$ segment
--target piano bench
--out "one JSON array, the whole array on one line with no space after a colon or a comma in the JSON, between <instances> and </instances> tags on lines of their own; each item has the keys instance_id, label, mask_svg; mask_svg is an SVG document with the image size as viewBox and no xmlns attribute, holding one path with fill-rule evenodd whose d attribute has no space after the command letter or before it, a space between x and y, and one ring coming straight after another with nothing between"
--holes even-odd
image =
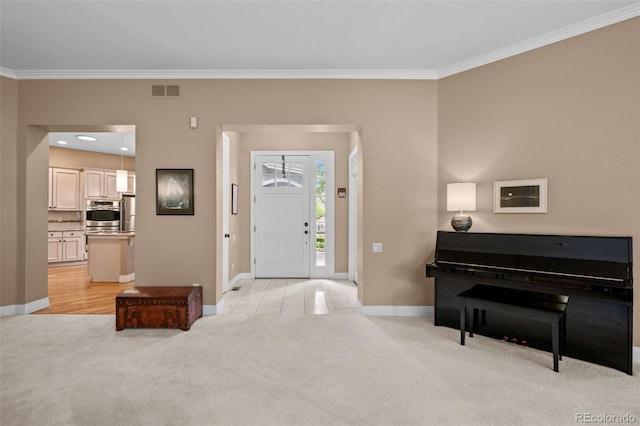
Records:
<instances>
[{"instance_id":1,"label":"piano bench","mask_svg":"<svg viewBox=\"0 0 640 426\"><path fill-rule=\"evenodd\" d=\"M473 309L472 325L469 331L469 336L473 338L473 332L477 330L478 310L482 310L483 316L485 311L489 311L517 317L523 319L546 323L551 325L553 361L553 371L558 372L558 362L562 357L563 344L566 331L565 324L565 311L569 296L546 294L528 291L481 285L475 285L474 287L459 294L460 302L460 344L465 345L465 331L467 323L467 308Z\"/></svg>"}]
</instances>

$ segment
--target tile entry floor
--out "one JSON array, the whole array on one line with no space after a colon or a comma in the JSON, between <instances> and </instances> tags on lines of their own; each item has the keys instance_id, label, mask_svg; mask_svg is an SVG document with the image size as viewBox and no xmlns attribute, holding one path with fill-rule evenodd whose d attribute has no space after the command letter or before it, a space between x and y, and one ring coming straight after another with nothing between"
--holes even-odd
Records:
<instances>
[{"instance_id":1,"label":"tile entry floor","mask_svg":"<svg viewBox=\"0 0 640 426\"><path fill-rule=\"evenodd\" d=\"M255 314L276 315L306 315L359 314L357 307L357 287L353 282L344 280L308 279L257 279L241 280L236 283L233 290L225 291L223 299L224 305L219 315L251 315Z\"/></svg>"}]
</instances>

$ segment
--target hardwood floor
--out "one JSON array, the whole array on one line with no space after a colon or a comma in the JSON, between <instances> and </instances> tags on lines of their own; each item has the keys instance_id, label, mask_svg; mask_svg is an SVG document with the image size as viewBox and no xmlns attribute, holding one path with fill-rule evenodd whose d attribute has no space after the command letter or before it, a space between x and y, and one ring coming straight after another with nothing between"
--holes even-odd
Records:
<instances>
[{"instance_id":1,"label":"hardwood floor","mask_svg":"<svg viewBox=\"0 0 640 426\"><path fill-rule=\"evenodd\" d=\"M127 283L111 283L91 282L86 265L78 266L68 266L52 267L48 269L48 294L50 307L33 313L36 314L115 314L115 296L125 289L135 286L135 281Z\"/></svg>"}]
</instances>

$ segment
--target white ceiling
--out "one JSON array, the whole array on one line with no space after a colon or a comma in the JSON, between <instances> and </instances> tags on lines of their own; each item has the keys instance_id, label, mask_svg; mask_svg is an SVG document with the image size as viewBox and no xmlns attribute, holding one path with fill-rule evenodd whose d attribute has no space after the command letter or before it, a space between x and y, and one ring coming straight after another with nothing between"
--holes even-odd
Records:
<instances>
[{"instance_id":1,"label":"white ceiling","mask_svg":"<svg viewBox=\"0 0 640 426\"><path fill-rule=\"evenodd\" d=\"M122 155L131 157L135 157L135 132L49 132L49 145L61 148L73 149L103 153L117 155ZM78 135L90 136L96 138L96 141L84 141L77 138ZM122 152L121 147L128 148ZM60 141L66 142L66 144L59 144Z\"/></svg>"},{"instance_id":2,"label":"white ceiling","mask_svg":"<svg viewBox=\"0 0 640 426\"><path fill-rule=\"evenodd\" d=\"M588 0L554 1L385 1L347 0L248 1L244 0L219 1L153 0L83 1L48 0L44 1L0 0L0 74L15 78L171 78L438 78L639 15L640 1Z\"/></svg>"}]
</instances>

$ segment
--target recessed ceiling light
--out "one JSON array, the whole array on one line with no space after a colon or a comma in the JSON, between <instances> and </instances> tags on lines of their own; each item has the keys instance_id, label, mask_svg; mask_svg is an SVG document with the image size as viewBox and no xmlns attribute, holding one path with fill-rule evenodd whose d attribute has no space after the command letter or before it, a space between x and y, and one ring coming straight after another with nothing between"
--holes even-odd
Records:
<instances>
[{"instance_id":1,"label":"recessed ceiling light","mask_svg":"<svg viewBox=\"0 0 640 426\"><path fill-rule=\"evenodd\" d=\"M59 140L58 142L57 140L57 143L62 145L66 145L68 142L63 140Z\"/></svg>"},{"instance_id":2,"label":"recessed ceiling light","mask_svg":"<svg viewBox=\"0 0 640 426\"><path fill-rule=\"evenodd\" d=\"M126 147L121 147L120 149L123 151L128 151L128 148Z\"/></svg>"},{"instance_id":3,"label":"recessed ceiling light","mask_svg":"<svg viewBox=\"0 0 640 426\"><path fill-rule=\"evenodd\" d=\"M85 141L95 141L98 140L94 137L83 135L76 135L76 138Z\"/></svg>"}]
</instances>

